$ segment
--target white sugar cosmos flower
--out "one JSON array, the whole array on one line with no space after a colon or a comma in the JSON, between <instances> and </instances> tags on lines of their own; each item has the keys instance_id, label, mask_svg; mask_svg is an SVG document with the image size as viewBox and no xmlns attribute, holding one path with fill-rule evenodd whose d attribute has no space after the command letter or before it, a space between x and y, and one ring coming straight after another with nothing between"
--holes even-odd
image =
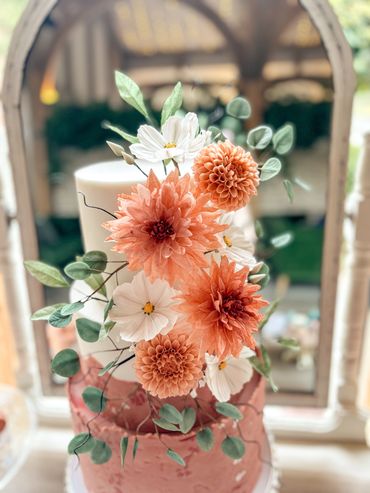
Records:
<instances>
[{"instance_id":1,"label":"white sugar cosmos flower","mask_svg":"<svg viewBox=\"0 0 370 493\"><path fill-rule=\"evenodd\" d=\"M116 323L123 341L136 342L143 340L147 341L152 339L159 334L167 334L173 327L177 319L178 315L172 308L174 304L174 297L176 293L165 280L157 280L152 283L147 279L141 270L133 279L131 283L124 283L118 286L113 293L113 300L114 304L109 313L109 318Z\"/></svg>"},{"instance_id":2,"label":"white sugar cosmos flower","mask_svg":"<svg viewBox=\"0 0 370 493\"><path fill-rule=\"evenodd\" d=\"M224 402L228 401L232 395L236 394L242 390L244 384L252 378L253 373L253 369L251 364L247 358L255 354L255 353L247 348L248 353L243 349L238 358L232 357L232 356L220 361L218 357L206 353L205 359L207 366L205 373L205 379L208 387L219 402Z\"/></svg>"},{"instance_id":3,"label":"white sugar cosmos flower","mask_svg":"<svg viewBox=\"0 0 370 493\"><path fill-rule=\"evenodd\" d=\"M222 215L219 221L222 224L227 224L230 226L226 230L219 234L221 246L218 250L220 255L226 255L230 261L234 261L241 266L248 266L250 270L255 266L257 262L253 254L254 252L254 244L247 239L242 229L232 224L233 213L229 213Z\"/></svg>"},{"instance_id":4,"label":"white sugar cosmos flower","mask_svg":"<svg viewBox=\"0 0 370 493\"><path fill-rule=\"evenodd\" d=\"M137 164L152 167L157 165L161 165L164 161L173 159L179 164L191 164L197 154L203 147L209 143L209 133L203 131L199 132L199 122L196 114L192 113L187 113L184 118L175 116L170 117L162 127L161 132L149 125L141 125L138 131L138 135L139 143L131 144L130 149L136 158Z\"/></svg>"}]
</instances>

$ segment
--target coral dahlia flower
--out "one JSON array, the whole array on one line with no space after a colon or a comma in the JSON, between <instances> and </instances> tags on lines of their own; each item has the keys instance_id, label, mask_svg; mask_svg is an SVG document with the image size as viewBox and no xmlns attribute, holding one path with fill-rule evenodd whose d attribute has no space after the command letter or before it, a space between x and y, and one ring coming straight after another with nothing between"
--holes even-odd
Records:
<instances>
[{"instance_id":1,"label":"coral dahlia flower","mask_svg":"<svg viewBox=\"0 0 370 493\"><path fill-rule=\"evenodd\" d=\"M225 225L218 224L217 220L220 214L215 208L208 205L209 195L195 197L193 193L193 185L189 174L179 177L177 170L171 172L162 184L151 170L146 185L138 184L130 195L123 194L118 197L119 210L116 214L117 218L102 225L112 232L106 240L116 242L112 250L124 253L128 261L130 270L138 270L143 269L148 278L152 281L159 278L165 278L172 286L177 278L181 279L186 272L198 267L207 267L207 262L203 255L205 251L215 249L220 245L217 234L225 229Z\"/></svg>"},{"instance_id":2,"label":"coral dahlia flower","mask_svg":"<svg viewBox=\"0 0 370 493\"><path fill-rule=\"evenodd\" d=\"M175 308L185 314L188 324L193 327L191 338L199 341L201 350L218 357L222 360L231 355L238 357L244 345L252 349L256 348L253 333L258 332L258 326L264 316L258 311L269 303L256 293L261 287L247 282L249 268L245 267L236 271L236 263L228 261L227 257L223 256L219 265L212 259L209 273L205 271L198 271L187 283L179 297L182 302Z\"/></svg>"},{"instance_id":3,"label":"coral dahlia flower","mask_svg":"<svg viewBox=\"0 0 370 493\"><path fill-rule=\"evenodd\" d=\"M195 183L199 193L210 193L212 203L227 211L236 210L244 206L250 201L251 197L257 194L257 188L259 184L259 177L258 166L250 153L245 151L242 147L233 145L230 141L225 141L212 144L206 147L197 155L193 167Z\"/></svg>"},{"instance_id":4,"label":"coral dahlia flower","mask_svg":"<svg viewBox=\"0 0 370 493\"><path fill-rule=\"evenodd\" d=\"M199 356L199 348L196 343L190 341L189 335L176 330L164 335L159 335L149 341L141 341L136 348L136 360L135 365L136 371L139 381L145 389L153 395L163 398L186 395L195 387L200 379L203 375L202 371L203 361Z\"/></svg>"}]
</instances>

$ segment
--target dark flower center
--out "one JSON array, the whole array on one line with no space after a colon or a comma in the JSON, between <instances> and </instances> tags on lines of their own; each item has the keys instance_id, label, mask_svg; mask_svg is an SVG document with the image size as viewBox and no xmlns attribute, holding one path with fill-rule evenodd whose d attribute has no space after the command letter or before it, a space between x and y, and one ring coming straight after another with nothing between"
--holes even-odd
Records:
<instances>
[{"instance_id":1,"label":"dark flower center","mask_svg":"<svg viewBox=\"0 0 370 493\"><path fill-rule=\"evenodd\" d=\"M236 318L242 313L244 312L244 306L243 301L239 298L238 293L233 293L222 296L222 304L221 311L225 314L231 317Z\"/></svg>"},{"instance_id":2,"label":"dark flower center","mask_svg":"<svg viewBox=\"0 0 370 493\"><path fill-rule=\"evenodd\" d=\"M148 225L147 230L148 234L157 242L161 242L174 234L174 229L172 225L165 219L160 219L159 221L153 222Z\"/></svg>"}]
</instances>

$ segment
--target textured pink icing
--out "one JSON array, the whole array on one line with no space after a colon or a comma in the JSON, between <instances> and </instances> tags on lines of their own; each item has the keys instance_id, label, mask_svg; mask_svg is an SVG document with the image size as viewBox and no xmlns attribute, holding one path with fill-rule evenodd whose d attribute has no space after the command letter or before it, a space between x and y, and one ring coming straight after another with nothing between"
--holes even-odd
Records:
<instances>
[{"instance_id":1,"label":"textured pink icing","mask_svg":"<svg viewBox=\"0 0 370 493\"><path fill-rule=\"evenodd\" d=\"M195 431L186 435L170 432L162 432L161 436L164 446L153 431L150 420L136 433L137 424L144 419L148 412L147 400L142 390L134 391L136 384L111 379L106 391L107 397L132 395L127 401L129 409L119 409L112 401L103 415L92 421L89 426L93 436L108 443L113 452L111 460L103 465L94 465L87 454L81 454L81 464L84 480L89 493L251 493L257 481L262 467L260 448L264 438L262 415L264 400L265 381L255 374L253 378L232 401L239 404L244 416L240 424L241 431L246 441L246 453L241 461L234 461L224 455L221 449L221 443L226 434L238 435L231 420L218 417L212 410L214 400L207 389L202 389L198 396L206 410L216 417L214 421L204 413L198 413L198 419L212 428L216 443L210 452L201 451L195 441ZM81 393L85 385L97 385L96 375L91 370L85 380L78 375L69 381L68 390L71 407L74 431L78 433L86 431L86 424L94 415L87 409L82 400ZM119 442L122 436L129 436L129 448L124 468L120 464ZM186 467L181 467L167 457L165 446L174 450L182 456L186 462ZM168 399L179 409L192 404L193 399ZM136 434L139 440L139 447L135 461L132 460L132 447ZM90 370L94 365L90 360Z\"/></svg>"}]
</instances>

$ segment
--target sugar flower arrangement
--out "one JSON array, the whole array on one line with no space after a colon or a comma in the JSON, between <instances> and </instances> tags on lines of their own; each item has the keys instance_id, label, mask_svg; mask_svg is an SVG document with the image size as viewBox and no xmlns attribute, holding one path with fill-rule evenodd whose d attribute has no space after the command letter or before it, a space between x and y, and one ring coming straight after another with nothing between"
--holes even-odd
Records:
<instances>
[{"instance_id":1,"label":"sugar flower arrangement","mask_svg":"<svg viewBox=\"0 0 370 493\"><path fill-rule=\"evenodd\" d=\"M196 425L196 406L187 407L180 412L168 399L185 395L197 402L198 389L207 386L215 398L214 405L217 413L236 421L242 418L241 410L230 401L252 377L254 370L270 380L270 360L261 340L261 331L277 303L269 304L259 292L269 281L268 266L254 257L254 245L233 222L234 212L246 206L257 193L261 183L278 175L282 166L281 157L289 152L293 144L293 129L289 124L274 132L268 126L260 126L249 131L243 146L233 144L218 127L200 129L197 114L177 115L182 103L182 86L179 82L163 105L160 126L149 113L139 86L125 74L116 73L117 86L123 100L141 113L147 121L133 136L112 125L105 125L129 143L125 146L108 142L113 152L127 166L136 166L146 177L145 183L134 186L131 193L119 195L113 218L104 223L112 250L122 254L122 263L111 272L106 254L99 251L88 252L64 269L65 276L55 268L38 261L26 261L25 265L30 274L47 286L67 287L71 280L85 280L92 291L77 302L42 308L33 315L34 320L46 319L53 326L62 328L71 323L72 319L97 293L105 299L104 325L79 317L76 322L79 337L91 343L108 337L113 328L130 347L130 356L122 360L114 359L98 373L104 380L102 387L87 387L82 395L87 407L98 416L104 412L108 399L104 394L107 383L118 367L133 359L137 378L148 397L159 403L150 416L159 435L162 430L185 433L197 428L196 439L200 449L209 450L213 445L211 429ZM90 453L93 462L104 463L110 459L111 451L108 445L96 439L87 431L72 438L69 453ZM74 350L66 349L57 354L52 362L52 371L64 377L72 377L80 371L80 358ZM238 96L227 105L226 111L231 117L246 120L252 111L247 100ZM226 455L238 460L244 453L243 439L238 435L226 438L222 446ZM110 300L107 296L105 284L124 268L133 272L132 281L117 285ZM185 460L169 448L167 455L182 466ZM122 463L128 447L128 436L121 438ZM290 200L293 189L290 180L283 180ZM275 239L276 244L288 241L283 237ZM139 445L135 437L134 456Z\"/></svg>"}]
</instances>

